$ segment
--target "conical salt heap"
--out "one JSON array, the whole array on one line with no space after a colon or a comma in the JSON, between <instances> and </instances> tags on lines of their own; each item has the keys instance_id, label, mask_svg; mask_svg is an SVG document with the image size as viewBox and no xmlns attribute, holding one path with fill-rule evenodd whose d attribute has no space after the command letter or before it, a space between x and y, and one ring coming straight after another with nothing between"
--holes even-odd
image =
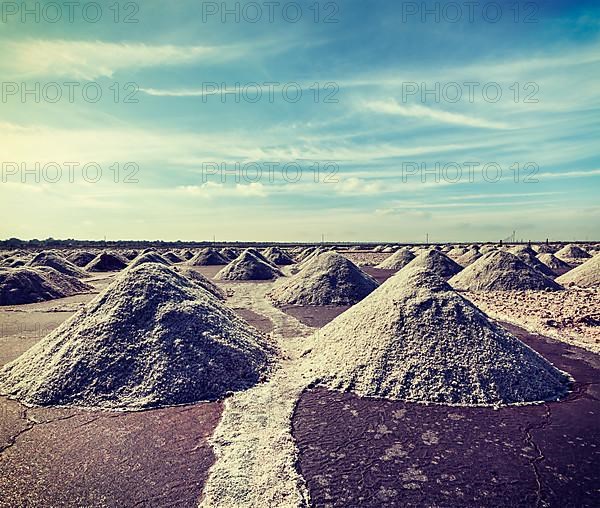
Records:
<instances>
[{"instance_id":1,"label":"conical salt heap","mask_svg":"<svg viewBox=\"0 0 600 508\"><path fill-rule=\"evenodd\" d=\"M70 296L91 291L93 287L72 276L66 275L50 267L41 266L33 268L29 267L0 269L0 305L14 305L34 303Z\"/></svg>"},{"instance_id":2,"label":"conical salt heap","mask_svg":"<svg viewBox=\"0 0 600 508\"><path fill-rule=\"evenodd\" d=\"M556 276L556 273L549 267L538 259L536 255L532 255L524 251L521 251L515 254L518 258L526 264L545 275L552 278Z\"/></svg>"},{"instance_id":3,"label":"conical salt heap","mask_svg":"<svg viewBox=\"0 0 600 508\"><path fill-rule=\"evenodd\" d=\"M457 263L441 252L434 249L428 249L417 255L406 267L407 268L421 267L433 272L441 277L448 279L462 270L462 266Z\"/></svg>"},{"instance_id":4,"label":"conical salt heap","mask_svg":"<svg viewBox=\"0 0 600 508\"><path fill-rule=\"evenodd\" d=\"M572 266L554 255L550 253L537 254L536 258L547 267L554 272L562 272L570 270Z\"/></svg>"},{"instance_id":5,"label":"conical salt heap","mask_svg":"<svg viewBox=\"0 0 600 508\"><path fill-rule=\"evenodd\" d=\"M494 251L486 254L449 280L450 285L456 289L477 291L498 290L561 290L561 286L524 262L515 255L505 251Z\"/></svg>"},{"instance_id":6,"label":"conical salt heap","mask_svg":"<svg viewBox=\"0 0 600 508\"><path fill-rule=\"evenodd\" d=\"M186 262L191 266L205 266L222 265L226 265L229 261L222 256L219 252L212 248L204 248L190 259Z\"/></svg>"},{"instance_id":7,"label":"conical salt heap","mask_svg":"<svg viewBox=\"0 0 600 508\"><path fill-rule=\"evenodd\" d=\"M295 262L286 252L281 249L277 247L270 247L264 251L263 254L267 260L273 264L281 266L294 264Z\"/></svg>"},{"instance_id":8,"label":"conical salt heap","mask_svg":"<svg viewBox=\"0 0 600 508\"><path fill-rule=\"evenodd\" d=\"M119 271L125 268L128 263L127 259L119 254L107 252L102 252L95 257L86 267L86 270L90 272L104 272Z\"/></svg>"},{"instance_id":9,"label":"conical salt heap","mask_svg":"<svg viewBox=\"0 0 600 508\"><path fill-rule=\"evenodd\" d=\"M97 256L94 253L85 251L77 251L68 256L67 259L72 263L79 267L84 267L93 260Z\"/></svg>"},{"instance_id":10,"label":"conical salt heap","mask_svg":"<svg viewBox=\"0 0 600 508\"><path fill-rule=\"evenodd\" d=\"M345 257L334 252L327 252L319 255L311 261L299 272L292 277L282 281L273 288L267 295L275 304L282 305L353 305L364 298L379 286L378 282Z\"/></svg>"},{"instance_id":11,"label":"conical salt heap","mask_svg":"<svg viewBox=\"0 0 600 508\"><path fill-rule=\"evenodd\" d=\"M555 246L548 244L544 243L537 246L536 249L538 254L543 254L547 253L549 254L553 254L558 250Z\"/></svg>"},{"instance_id":12,"label":"conical salt heap","mask_svg":"<svg viewBox=\"0 0 600 508\"><path fill-rule=\"evenodd\" d=\"M250 249L247 249L215 275L215 280L270 280L284 275L279 269L256 256Z\"/></svg>"},{"instance_id":13,"label":"conical salt heap","mask_svg":"<svg viewBox=\"0 0 600 508\"><path fill-rule=\"evenodd\" d=\"M518 256L522 255L520 254L525 254L529 256L533 256L537 255L537 251L533 250L531 246L527 244L528 245L522 244L524 245L518 245L514 246L509 249L509 252Z\"/></svg>"},{"instance_id":14,"label":"conical salt heap","mask_svg":"<svg viewBox=\"0 0 600 508\"><path fill-rule=\"evenodd\" d=\"M223 256L226 260L230 261L234 260L239 254L235 249L231 248L224 248L219 251L222 257Z\"/></svg>"},{"instance_id":15,"label":"conical salt heap","mask_svg":"<svg viewBox=\"0 0 600 508\"><path fill-rule=\"evenodd\" d=\"M21 356L0 370L0 392L29 404L40 405L73 405L93 407L139 409L219 399L229 392L245 389L259 382L268 373L275 351L262 335L203 289L169 267L148 263L124 272L104 292Z\"/></svg>"},{"instance_id":16,"label":"conical salt heap","mask_svg":"<svg viewBox=\"0 0 600 508\"><path fill-rule=\"evenodd\" d=\"M509 333L489 320L485 314L454 291L443 279L421 268L404 268L361 302L342 314L318 332L309 361L321 384L340 390L350 390L364 396L384 397L409 401L467 405L498 405L558 399L568 391L569 378L546 360Z\"/></svg>"},{"instance_id":17,"label":"conical salt heap","mask_svg":"<svg viewBox=\"0 0 600 508\"><path fill-rule=\"evenodd\" d=\"M145 252L139 255L131 261L127 268L130 269L145 263L156 263L161 264L170 267L171 263L158 253L154 251L148 251L150 252Z\"/></svg>"},{"instance_id":18,"label":"conical salt heap","mask_svg":"<svg viewBox=\"0 0 600 508\"><path fill-rule=\"evenodd\" d=\"M182 274L193 282L197 284L204 289L220 300L226 300L225 295L217 285L209 279L197 271L190 267L184 266L180 266L182 267L177 267L177 271Z\"/></svg>"},{"instance_id":19,"label":"conical salt heap","mask_svg":"<svg viewBox=\"0 0 600 508\"><path fill-rule=\"evenodd\" d=\"M407 248L401 248L394 253L375 267L379 269L393 270L397 270L401 269L414 259L415 255Z\"/></svg>"},{"instance_id":20,"label":"conical salt heap","mask_svg":"<svg viewBox=\"0 0 600 508\"><path fill-rule=\"evenodd\" d=\"M587 252L578 246L573 244L570 244L565 246L554 254L559 258L564 259L585 259L591 257Z\"/></svg>"},{"instance_id":21,"label":"conical salt heap","mask_svg":"<svg viewBox=\"0 0 600 508\"><path fill-rule=\"evenodd\" d=\"M176 252L172 251L169 251L162 255L162 257L171 263L179 263L183 261L183 260Z\"/></svg>"},{"instance_id":22,"label":"conical salt heap","mask_svg":"<svg viewBox=\"0 0 600 508\"><path fill-rule=\"evenodd\" d=\"M464 267L468 266L481 257L482 255L478 249L472 248L466 252L462 255L457 257L455 260L458 264Z\"/></svg>"},{"instance_id":23,"label":"conical salt heap","mask_svg":"<svg viewBox=\"0 0 600 508\"><path fill-rule=\"evenodd\" d=\"M556 279L558 283L568 286L576 286L586 288L600 287L600 254L596 254L596 255L582 264L561 276Z\"/></svg>"},{"instance_id":24,"label":"conical salt heap","mask_svg":"<svg viewBox=\"0 0 600 508\"><path fill-rule=\"evenodd\" d=\"M75 277L88 277L89 275L83 270L71 262L61 256L51 252L41 252L25 265L32 267L39 267L43 266L52 268L63 274Z\"/></svg>"}]
</instances>

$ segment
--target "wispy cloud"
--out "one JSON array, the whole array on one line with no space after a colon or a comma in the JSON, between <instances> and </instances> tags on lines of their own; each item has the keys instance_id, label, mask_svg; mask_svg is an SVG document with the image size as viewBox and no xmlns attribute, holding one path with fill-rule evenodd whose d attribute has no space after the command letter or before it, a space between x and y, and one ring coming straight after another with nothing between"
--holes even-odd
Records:
<instances>
[{"instance_id":1,"label":"wispy cloud","mask_svg":"<svg viewBox=\"0 0 600 508\"><path fill-rule=\"evenodd\" d=\"M67 77L74 79L91 80L101 77L111 77L120 70L150 67L180 65L219 60L225 60L243 55L242 47L155 45L140 43L122 43L95 41L74 41L62 40L30 39L22 41L2 43L3 56L0 68L4 78Z\"/></svg>"},{"instance_id":2,"label":"wispy cloud","mask_svg":"<svg viewBox=\"0 0 600 508\"><path fill-rule=\"evenodd\" d=\"M441 123L455 124L468 127L473 127L489 129L510 129L508 125L502 122L496 122L457 113L454 113L417 104L399 104L396 100L379 101L372 101L363 103L362 108L365 110L383 114L431 120Z\"/></svg>"}]
</instances>

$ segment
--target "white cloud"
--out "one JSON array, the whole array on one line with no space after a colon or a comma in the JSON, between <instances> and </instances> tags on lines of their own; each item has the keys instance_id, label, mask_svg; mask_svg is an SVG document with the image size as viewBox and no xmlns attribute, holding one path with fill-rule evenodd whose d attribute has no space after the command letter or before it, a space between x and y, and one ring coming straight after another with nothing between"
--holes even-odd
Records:
<instances>
[{"instance_id":1,"label":"white cloud","mask_svg":"<svg viewBox=\"0 0 600 508\"><path fill-rule=\"evenodd\" d=\"M226 186L223 184L209 181L199 185L178 186L176 190L179 192L187 195L196 196L209 199L223 197L264 197L268 196L268 192L263 184L259 182L254 182L247 184L237 184L234 186Z\"/></svg>"},{"instance_id":2,"label":"white cloud","mask_svg":"<svg viewBox=\"0 0 600 508\"><path fill-rule=\"evenodd\" d=\"M22 79L38 77L67 77L72 79L91 80L101 77L112 77L118 70L169 65L178 65L225 58L240 54L240 50L232 47L226 48L202 46L151 45L140 43L117 43L97 41L78 41L32 39L24 41L2 43L1 48L3 56L0 68L5 80L16 78Z\"/></svg>"},{"instance_id":3,"label":"white cloud","mask_svg":"<svg viewBox=\"0 0 600 508\"><path fill-rule=\"evenodd\" d=\"M502 122L489 121L484 119L472 117L457 113L453 113L441 110L430 108L426 106L415 104L407 105L400 104L394 100L386 101L372 101L364 103L361 107L365 110L383 114L393 115L412 118L433 120L442 123L454 124L471 127L475 127L489 129L510 129L508 125Z\"/></svg>"}]
</instances>

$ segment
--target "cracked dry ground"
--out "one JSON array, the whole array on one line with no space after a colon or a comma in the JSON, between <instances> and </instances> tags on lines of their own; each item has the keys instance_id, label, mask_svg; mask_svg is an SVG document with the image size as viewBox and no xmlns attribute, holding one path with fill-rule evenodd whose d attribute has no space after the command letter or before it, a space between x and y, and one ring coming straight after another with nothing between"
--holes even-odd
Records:
<instances>
[{"instance_id":1,"label":"cracked dry ground","mask_svg":"<svg viewBox=\"0 0 600 508\"><path fill-rule=\"evenodd\" d=\"M293 422L293 433L300 451L299 467L307 483L314 506L323 507L421 507L425 506L448 507L598 507L600 498L600 362L598 356L585 350L530 334L513 326L504 325L528 344L575 378L574 392L564 401L532 406L509 407L498 410L487 408L467 408L414 404L369 398L320 389L305 391L297 407Z\"/></svg>"}]
</instances>

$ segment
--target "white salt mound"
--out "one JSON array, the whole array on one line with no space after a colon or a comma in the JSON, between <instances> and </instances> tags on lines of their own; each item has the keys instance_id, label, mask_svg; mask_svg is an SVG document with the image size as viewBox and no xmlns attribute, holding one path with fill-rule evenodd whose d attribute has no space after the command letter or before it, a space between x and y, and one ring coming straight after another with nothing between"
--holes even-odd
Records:
<instances>
[{"instance_id":1,"label":"white salt mound","mask_svg":"<svg viewBox=\"0 0 600 508\"><path fill-rule=\"evenodd\" d=\"M401 248L393 254L376 266L376 268L382 269L393 270L397 270L401 269L414 259L415 255L407 248Z\"/></svg>"},{"instance_id":2,"label":"white salt mound","mask_svg":"<svg viewBox=\"0 0 600 508\"><path fill-rule=\"evenodd\" d=\"M25 265L32 267L38 267L43 266L50 267L61 273L74 277L86 277L90 275L76 265L61 256L51 252L40 252Z\"/></svg>"},{"instance_id":3,"label":"white salt mound","mask_svg":"<svg viewBox=\"0 0 600 508\"><path fill-rule=\"evenodd\" d=\"M555 277L556 273L548 266L540 261L536 256L525 252L522 252L515 254L522 261L531 267L540 272L548 277Z\"/></svg>"},{"instance_id":4,"label":"white salt mound","mask_svg":"<svg viewBox=\"0 0 600 508\"><path fill-rule=\"evenodd\" d=\"M600 254L598 254L593 257L582 264L561 276L556 279L558 283L568 286L576 286L584 288L600 287Z\"/></svg>"},{"instance_id":5,"label":"white salt mound","mask_svg":"<svg viewBox=\"0 0 600 508\"><path fill-rule=\"evenodd\" d=\"M450 284L456 289L477 291L484 290L558 290L563 289L560 285L525 263L515 255L505 251L500 250L487 253L449 280Z\"/></svg>"},{"instance_id":6,"label":"white salt mound","mask_svg":"<svg viewBox=\"0 0 600 508\"><path fill-rule=\"evenodd\" d=\"M305 265L303 269L292 277L277 284L267 295L274 303L281 305L353 305L364 298L379 286L378 282L345 257L334 252L327 252L319 255Z\"/></svg>"},{"instance_id":7,"label":"white salt mound","mask_svg":"<svg viewBox=\"0 0 600 508\"><path fill-rule=\"evenodd\" d=\"M455 259L458 264L465 267L471 264L482 256L482 255L478 249L472 248L465 253Z\"/></svg>"},{"instance_id":8,"label":"white salt mound","mask_svg":"<svg viewBox=\"0 0 600 508\"><path fill-rule=\"evenodd\" d=\"M510 248L509 251L510 252L518 256L521 254L525 254L529 256L533 256L538 255L536 251L532 249L530 245L518 245Z\"/></svg>"},{"instance_id":9,"label":"white salt mound","mask_svg":"<svg viewBox=\"0 0 600 508\"><path fill-rule=\"evenodd\" d=\"M219 252L212 248L203 249L186 262L191 266L203 266L222 265L226 265L229 261L222 256Z\"/></svg>"},{"instance_id":10,"label":"white salt mound","mask_svg":"<svg viewBox=\"0 0 600 508\"><path fill-rule=\"evenodd\" d=\"M215 280L270 280L284 275L279 269L256 256L253 252L247 249L234 260L218 272L215 276Z\"/></svg>"},{"instance_id":11,"label":"white salt mound","mask_svg":"<svg viewBox=\"0 0 600 508\"><path fill-rule=\"evenodd\" d=\"M131 261L127 268L130 269L145 263L156 263L161 264L166 266L170 266L172 264L162 256L156 252L150 251L151 252L146 252L139 255Z\"/></svg>"},{"instance_id":12,"label":"white salt mound","mask_svg":"<svg viewBox=\"0 0 600 508\"><path fill-rule=\"evenodd\" d=\"M562 259L581 259L590 258L590 255L584 250L578 246L573 244L569 244L564 247L555 253L556 256Z\"/></svg>"},{"instance_id":13,"label":"white salt mound","mask_svg":"<svg viewBox=\"0 0 600 508\"><path fill-rule=\"evenodd\" d=\"M553 254L558 250L555 246L548 244L543 243L537 246L535 250L540 254L548 253L549 254Z\"/></svg>"},{"instance_id":14,"label":"white salt mound","mask_svg":"<svg viewBox=\"0 0 600 508\"><path fill-rule=\"evenodd\" d=\"M93 287L72 276L66 275L50 267L41 266L34 268L26 267L10 269L0 269L0 305L15 305L40 302L87 292L93 290Z\"/></svg>"},{"instance_id":15,"label":"white salt mound","mask_svg":"<svg viewBox=\"0 0 600 508\"><path fill-rule=\"evenodd\" d=\"M443 253L433 249L429 249L423 251L415 257L415 259L405 266L408 268L421 267L433 272L446 279L451 277L462 270L462 267Z\"/></svg>"},{"instance_id":16,"label":"white salt mound","mask_svg":"<svg viewBox=\"0 0 600 508\"><path fill-rule=\"evenodd\" d=\"M90 272L102 272L119 271L126 267L129 261L124 257L116 253L102 252L95 257L86 267L86 270Z\"/></svg>"},{"instance_id":17,"label":"white salt mound","mask_svg":"<svg viewBox=\"0 0 600 508\"><path fill-rule=\"evenodd\" d=\"M265 337L192 281L167 266L147 263L122 273L104 292L21 356L0 370L0 392L33 405L75 405L93 407L139 409L217 399L232 391L243 390L259 382L269 371L271 362L276 352L266 341Z\"/></svg>"},{"instance_id":18,"label":"white salt mound","mask_svg":"<svg viewBox=\"0 0 600 508\"><path fill-rule=\"evenodd\" d=\"M551 253L541 253L536 256L539 261L545 265L550 269L554 271L557 270L567 270L572 268L572 266L562 260Z\"/></svg>"},{"instance_id":19,"label":"white salt mound","mask_svg":"<svg viewBox=\"0 0 600 508\"><path fill-rule=\"evenodd\" d=\"M95 253L84 251L80 251L72 253L67 259L72 263L79 267L84 267L94 259L96 255Z\"/></svg>"},{"instance_id":20,"label":"white salt mound","mask_svg":"<svg viewBox=\"0 0 600 508\"><path fill-rule=\"evenodd\" d=\"M506 331L489 320L485 314L458 294L441 277L420 268L404 268L358 304L339 316L316 334L312 354L313 369L318 373L322 384L335 389L352 391L364 396L384 397L409 401L469 405L498 405L558 399L568 391L569 378L542 357Z\"/></svg>"},{"instance_id":21,"label":"white salt mound","mask_svg":"<svg viewBox=\"0 0 600 508\"><path fill-rule=\"evenodd\" d=\"M183 260L177 253L172 251L169 251L162 255L162 257L171 263L179 263L183 261Z\"/></svg>"},{"instance_id":22,"label":"white salt mound","mask_svg":"<svg viewBox=\"0 0 600 508\"><path fill-rule=\"evenodd\" d=\"M288 255L285 251L277 247L270 247L265 250L263 254L267 260L273 264L281 266L294 264L295 262L292 257Z\"/></svg>"},{"instance_id":23,"label":"white salt mound","mask_svg":"<svg viewBox=\"0 0 600 508\"><path fill-rule=\"evenodd\" d=\"M209 279L200 273L196 271L190 267L183 266L176 269L193 282L199 285L204 289L220 300L225 300L225 295L218 286Z\"/></svg>"}]
</instances>

